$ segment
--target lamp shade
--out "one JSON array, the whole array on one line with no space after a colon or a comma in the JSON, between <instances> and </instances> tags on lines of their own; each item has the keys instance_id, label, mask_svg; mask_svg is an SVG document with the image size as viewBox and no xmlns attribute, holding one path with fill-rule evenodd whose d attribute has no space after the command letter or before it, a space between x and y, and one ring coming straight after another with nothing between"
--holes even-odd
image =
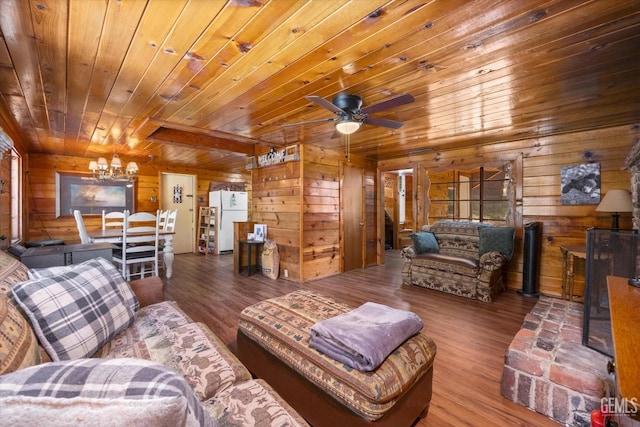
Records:
<instances>
[{"instance_id":1,"label":"lamp shade","mask_svg":"<svg viewBox=\"0 0 640 427\"><path fill-rule=\"evenodd\" d=\"M633 207L630 192L622 189L614 189L607 192L605 196L596 209L596 211L617 213L624 212L633 212Z\"/></svg>"},{"instance_id":2,"label":"lamp shade","mask_svg":"<svg viewBox=\"0 0 640 427\"><path fill-rule=\"evenodd\" d=\"M359 121L357 121L350 117L345 117L336 123L335 127L337 131L343 134L347 135L351 134L355 132L360 128L361 124Z\"/></svg>"},{"instance_id":3,"label":"lamp shade","mask_svg":"<svg viewBox=\"0 0 640 427\"><path fill-rule=\"evenodd\" d=\"M115 169L119 169L123 166L122 165L121 161L117 154L114 154L111 161L111 167Z\"/></svg>"},{"instance_id":4,"label":"lamp shade","mask_svg":"<svg viewBox=\"0 0 640 427\"><path fill-rule=\"evenodd\" d=\"M128 174L134 174L138 172L138 167L136 162L129 162L126 169Z\"/></svg>"}]
</instances>

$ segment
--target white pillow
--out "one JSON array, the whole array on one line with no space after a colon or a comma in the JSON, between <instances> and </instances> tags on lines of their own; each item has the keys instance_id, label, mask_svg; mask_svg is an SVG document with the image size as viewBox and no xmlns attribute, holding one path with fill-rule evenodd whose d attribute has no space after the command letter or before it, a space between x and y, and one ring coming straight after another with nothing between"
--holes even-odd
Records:
<instances>
[{"instance_id":1,"label":"white pillow","mask_svg":"<svg viewBox=\"0 0 640 427\"><path fill-rule=\"evenodd\" d=\"M136 314L125 302L116 284L96 259L77 267L64 274L21 282L12 287L12 294L29 319L33 328L41 343L54 361L76 359L90 356L119 333L134 323Z\"/></svg>"}]
</instances>

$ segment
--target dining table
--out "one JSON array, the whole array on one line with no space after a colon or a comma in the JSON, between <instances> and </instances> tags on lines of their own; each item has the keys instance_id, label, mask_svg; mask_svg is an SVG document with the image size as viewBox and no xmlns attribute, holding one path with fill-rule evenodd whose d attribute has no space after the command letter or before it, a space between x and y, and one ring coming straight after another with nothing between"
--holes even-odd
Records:
<instances>
[{"instance_id":1,"label":"dining table","mask_svg":"<svg viewBox=\"0 0 640 427\"><path fill-rule=\"evenodd\" d=\"M174 258L173 237L176 231L160 230L158 233L160 239L164 241L163 258L165 265L167 278L171 278L172 274L172 267ZM86 230L93 242L121 243L123 238L123 230L115 228L113 229ZM135 236L133 237L155 235L155 230L153 233L149 232L129 232L126 236Z\"/></svg>"}]
</instances>

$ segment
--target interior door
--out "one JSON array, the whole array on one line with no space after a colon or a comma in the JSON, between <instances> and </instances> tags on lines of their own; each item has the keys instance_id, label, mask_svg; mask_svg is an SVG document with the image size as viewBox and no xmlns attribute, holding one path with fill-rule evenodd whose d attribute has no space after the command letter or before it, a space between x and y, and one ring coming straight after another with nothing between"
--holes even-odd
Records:
<instances>
[{"instance_id":1,"label":"interior door","mask_svg":"<svg viewBox=\"0 0 640 427\"><path fill-rule=\"evenodd\" d=\"M189 253L195 252L195 199L194 195L195 179L194 175L163 173L161 175L161 200L160 209L167 210L177 209L178 211L173 242L174 250L174 254Z\"/></svg>"},{"instance_id":2,"label":"interior door","mask_svg":"<svg viewBox=\"0 0 640 427\"><path fill-rule=\"evenodd\" d=\"M365 223L363 195L363 170L360 168L345 166L344 171L342 193L342 198L343 210L342 214L343 220L343 257L344 261L343 266L343 271L347 271L358 268L364 268L364 262L365 242L364 237Z\"/></svg>"}]
</instances>

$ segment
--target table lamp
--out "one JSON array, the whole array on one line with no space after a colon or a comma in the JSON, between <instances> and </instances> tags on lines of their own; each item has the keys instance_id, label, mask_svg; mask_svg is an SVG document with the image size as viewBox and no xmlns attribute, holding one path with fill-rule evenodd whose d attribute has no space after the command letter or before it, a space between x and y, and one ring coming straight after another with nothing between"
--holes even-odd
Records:
<instances>
[{"instance_id":1,"label":"table lamp","mask_svg":"<svg viewBox=\"0 0 640 427\"><path fill-rule=\"evenodd\" d=\"M619 229L619 217L621 212L632 212L633 210L631 196L629 191L621 189L615 189L613 190L609 190L596 209L599 212L608 212L612 213L612 224L611 228L616 233Z\"/></svg>"}]
</instances>

